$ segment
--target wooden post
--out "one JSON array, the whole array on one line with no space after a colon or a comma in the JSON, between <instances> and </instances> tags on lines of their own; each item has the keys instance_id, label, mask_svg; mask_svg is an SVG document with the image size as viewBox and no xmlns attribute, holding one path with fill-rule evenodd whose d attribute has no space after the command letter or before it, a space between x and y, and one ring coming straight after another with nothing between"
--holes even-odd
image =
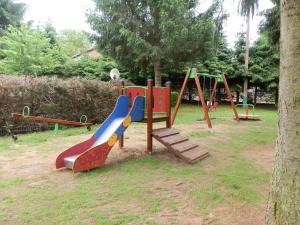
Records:
<instances>
[{"instance_id":1,"label":"wooden post","mask_svg":"<svg viewBox=\"0 0 300 225\"><path fill-rule=\"evenodd\" d=\"M173 125L178 111L180 105L184 92L185 89L187 85L190 74L191 69L189 68L187 71L180 93L176 103L174 111L172 117L171 122L171 126Z\"/></svg>"},{"instance_id":2,"label":"wooden post","mask_svg":"<svg viewBox=\"0 0 300 225\"><path fill-rule=\"evenodd\" d=\"M171 82L169 81L167 82L166 83L166 105L167 103L166 110L166 114L167 118L166 125L167 128L171 128Z\"/></svg>"},{"instance_id":3,"label":"wooden post","mask_svg":"<svg viewBox=\"0 0 300 225\"><path fill-rule=\"evenodd\" d=\"M125 81L121 80L118 85L118 96L121 96L123 93L124 82ZM123 148L124 146L124 135L122 135L119 140L119 148Z\"/></svg>"},{"instance_id":4,"label":"wooden post","mask_svg":"<svg viewBox=\"0 0 300 225\"><path fill-rule=\"evenodd\" d=\"M213 98L215 94L218 82L218 79L216 75L214 86L210 96L209 103L208 105L210 109L210 106L213 100Z\"/></svg>"},{"instance_id":5,"label":"wooden post","mask_svg":"<svg viewBox=\"0 0 300 225\"><path fill-rule=\"evenodd\" d=\"M151 154L153 149L152 146L152 141L153 121L153 97L152 99L153 93L153 81L152 79L148 79L147 84L147 105L147 150L148 154Z\"/></svg>"},{"instance_id":6,"label":"wooden post","mask_svg":"<svg viewBox=\"0 0 300 225\"><path fill-rule=\"evenodd\" d=\"M222 73L222 77L224 84L227 94L229 100L232 108L235 115L236 121L239 122L239 117L237 111L235 107L235 105L233 101L232 97L227 81L224 73Z\"/></svg>"},{"instance_id":7,"label":"wooden post","mask_svg":"<svg viewBox=\"0 0 300 225\"><path fill-rule=\"evenodd\" d=\"M208 108L205 102L203 93L201 87L199 79L198 78L197 71L195 68L193 69L194 77L196 83L198 94L199 97L201 102L204 114L204 116L206 120L207 124L209 128L212 128L211 120L210 120L208 112Z\"/></svg>"}]
</instances>

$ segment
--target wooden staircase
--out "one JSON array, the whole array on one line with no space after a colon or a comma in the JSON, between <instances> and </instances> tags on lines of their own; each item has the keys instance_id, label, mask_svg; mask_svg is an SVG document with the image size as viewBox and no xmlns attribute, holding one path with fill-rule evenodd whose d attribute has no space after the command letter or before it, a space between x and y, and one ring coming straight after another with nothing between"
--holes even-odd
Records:
<instances>
[{"instance_id":1,"label":"wooden staircase","mask_svg":"<svg viewBox=\"0 0 300 225\"><path fill-rule=\"evenodd\" d=\"M169 128L163 128L159 129L153 130L153 137L168 148L170 151L188 163L195 163L195 162L204 158L208 156L209 154L206 148L202 146L200 148L199 144L194 143L187 138L179 134L179 131Z\"/></svg>"}]
</instances>

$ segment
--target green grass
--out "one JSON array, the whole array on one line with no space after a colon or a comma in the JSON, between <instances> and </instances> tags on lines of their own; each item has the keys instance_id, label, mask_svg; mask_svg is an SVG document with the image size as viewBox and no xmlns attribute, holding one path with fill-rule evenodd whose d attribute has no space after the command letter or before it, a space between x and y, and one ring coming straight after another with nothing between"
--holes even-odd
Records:
<instances>
[{"instance_id":1,"label":"green grass","mask_svg":"<svg viewBox=\"0 0 300 225\"><path fill-rule=\"evenodd\" d=\"M91 130L92 131L86 131L88 130L84 127L67 129L59 130L59 131L57 135L52 131L46 131L37 133L23 134L17 135L18 137L16 144L23 144L35 146L45 143L51 139L62 136L64 137L75 136L86 134L91 134L97 129L98 125L94 125ZM0 143L0 152L4 152L7 151L12 150L13 146L13 142L11 138L9 137L0 137L1 142Z\"/></svg>"},{"instance_id":2,"label":"green grass","mask_svg":"<svg viewBox=\"0 0 300 225\"><path fill-rule=\"evenodd\" d=\"M0 185L0 189L4 189L11 188L11 187L16 186L20 184L24 183L25 179L21 178L22 177L19 177L15 178L11 180L5 182L1 182Z\"/></svg>"},{"instance_id":3,"label":"green grass","mask_svg":"<svg viewBox=\"0 0 300 225\"><path fill-rule=\"evenodd\" d=\"M87 172L74 175L70 173L70 178L64 179L65 174L49 172L51 175L41 175L41 180L46 178L47 182L36 186L30 186L35 180L18 176L4 179L5 171L0 171L0 202L0 223L23 224L99 224L107 225L116 224L164 224L158 215L162 213L175 215L182 210L183 205L191 209L190 214L204 217L218 208L231 207L241 207L246 203L255 207L265 203L266 193L262 192L262 186L268 183L270 176L270 171L266 171L253 160L246 158L243 153L250 150L259 153L257 149L274 143L276 136L276 128L277 114L275 110L257 108L256 112L262 116L262 121L256 122L242 122L238 124L230 118L217 118L212 124L224 124L230 128L223 131L189 131L189 137L195 140L205 141L214 136L214 140L209 142L210 157L191 166L176 162L176 160L167 160L155 155L150 156L145 155L126 161L109 165ZM16 150L16 144L22 149L34 147L35 151L40 151L47 155L44 149L48 142L56 140L52 130L47 132L19 135L19 140L14 145L8 137L0 138L0 155ZM198 107L192 106L182 106L179 111L175 124L194 124L197 118L202 116ZM66 142L70 136L79 137L93 132L99 126L94 126L93 131L88 133L85 128L67 129L60 131L59 137L65 137ZM231 116L230 108L221 106L217 112L220 117ZM176 224L175 218L168 218L168 224ZM217 217L213 224L219 224ZM23 154L21 150L17 154ZM216 141L217 137L220 141Z\"/></svg>"},{"instance_id":4,"label":"green grass","mask_svg":"<svg viewBox=\"0 0 300 225\"><path fill-rule=\"evenodd\" d=\"M194 138L205 138L213 135L214 134L210 131L199 131L195 132L191 132L187 135L189 135L189 137Z\"/></svg>"}]
</instances>

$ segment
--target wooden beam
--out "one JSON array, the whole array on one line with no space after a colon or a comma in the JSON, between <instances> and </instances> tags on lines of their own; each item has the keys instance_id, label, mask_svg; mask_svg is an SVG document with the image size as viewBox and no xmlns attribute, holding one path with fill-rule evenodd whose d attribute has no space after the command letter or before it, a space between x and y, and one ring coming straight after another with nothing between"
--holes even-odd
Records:
<instances>
[{"instance_id":1,"label":"wooden beam","mask_svg":"<svg viewBox=\"0 0 300 225\"><path fill-rule=\"evenodd\" d=\"M152 144L153 140L152 140L153 122L153 97L152 99L153 93L153 81L152 79L148 79L147 84L147 121L147 151L150 155L152 152L153 148Z\"/></svg>"},{"instance_id":2,"label":"wooden beam","mask_svg":"<svg viewBox=\"0 0 300 225\"><path fill-rule=\"evenodd\" d=\"M210 106L213 100L213 98L215 94L218 82L218 80L216 76L214 86L212 92L211 92L208 106L210 109Z\"/></svg>"},{"instance_id":3,"label":"wooden beam","mask_svg":"<svg viewBox=\"0 0 300 225\"><path fill-rule=\"evenodd\" d=\"M180 93L176 103L174 111L172 117L171 122L171 126L173 125L181 102L185 89L187 85L190 74L191 69L189 68L187 71Z\"/></svg>"},{"instance_id":4,"label":"wooden beam","mask_svg":"<svg viewBox=\"0 0 300 225\"><path fill-rule=\"evenodd\" d=\"M194 77L198 93L198 95L200 99L201 102L204 115L205 118L208 126L210 128L212 128L212 126L210 118L208 113L208 109L204 99L203 91L202 91L199 79L198 78L197 71L195 68L193 69Z\"/></svg>"},{"instance_id":5,"label":"wooden beam","mask_svg":"<svg viewBox=\"0 0 300 225\"><path fill-rule=\"evenodd\" d=\"M27 120L39 122L55 123L60 124L66 125L83 126L91 126L94 124L92 123L83 123L75 121L70 121L59 119L54 119L45 117L35 116L29 116L25 117L21 114L15 113L13 113L11 114L14 119L23 120Z\"/></svg>"},{"instance_id":6,"label":"wooden beam","mask_svg":"<svg viewBox=\"0 0 300 225\"><path fill-rule=\"evenodd\" d=\"M240 120L239 121L239 116L238 114L234 103L232 97L227 81L224 73L222 73L222 77L224 84L227 94L229 100L235 116L236 121L239 122Z\"/></svg>"},{"instance_id":7,"label":"wooden beam","mask_svg":"<svg viewBox=\"0 0 300 225\"><path fill-rule=\"evenodd\" d=\"M166 122L166 126L167 128L171 128L172 124L171 123L171 82L169 81L167 82L166 83L166 102L167 106L166 109L167 107L166 116L168 117Z\"/></svg>"}]
</instances>

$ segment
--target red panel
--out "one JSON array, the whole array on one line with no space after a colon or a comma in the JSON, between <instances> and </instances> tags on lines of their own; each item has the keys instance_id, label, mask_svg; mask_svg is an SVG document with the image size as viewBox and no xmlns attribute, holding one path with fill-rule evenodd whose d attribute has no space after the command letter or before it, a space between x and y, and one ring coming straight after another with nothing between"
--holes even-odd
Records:
<instances>
[{"instance_id":1,"label":"red panel","mask_svg":"<svg viewBox=\"0 0 300 225\"><path fill-rule=\"evenodd\" d=\"M79 172L101 167L105 162L110 151L112 147L112 145L110 148L107 142L106 142L101 145L95 147L85 152L78 157L75 161L73 167L73 171L74 173Z\"/></svg>"},{"instance_id":2,"label":"red panel","mask_svg":"<svg viewBox=\"0 0 300 225\"><path fill-rule=\"evenodd\" d=\"M154 98L153 107L153 112L166 112L167 110L167 103L166 88L163 88L153 87L153 94ZM145 96L145 88L141 87L132 87L125 89L125 90L124 94L129 96L131 100L131 102L133 102L135 97L138 96Z\"/></svg>"},{"instance_id":3,"label":"red panel","mask_svg":"<svg viewBox=\"0 0 300 225\"><path fill-rule=\"evenodd\" d=\"M132 87L125 89L125 90L124 94L130 97L130 106L132 102L133 103L136 96L145 96L145 88L141 87Z\"/></svg>"},{"instance_id":4,"label":"red panel","mask_svg":"<svg viewBox=\"0 0 300 225\"><path fill-rule=\"evenodd\" d=\"M56 160L56 168L58 169L64 167L65 167L64 162L64 158L74 155L80 154L84 152L92 146L96 139L93 135L91 138L72 147L66 150L59 155Z\"/></svg>"},{"instance_id":5,"label":"red panel","mask_svg":"<svg viewBox=\"0 0 300 225\"><path fill-rule=\"evenodd\" d=\"M154 105L153 112L166 112L167 110L167 101L166 90L165 88L161 88L153 87Z\"/></svg>"}]
</instances>

